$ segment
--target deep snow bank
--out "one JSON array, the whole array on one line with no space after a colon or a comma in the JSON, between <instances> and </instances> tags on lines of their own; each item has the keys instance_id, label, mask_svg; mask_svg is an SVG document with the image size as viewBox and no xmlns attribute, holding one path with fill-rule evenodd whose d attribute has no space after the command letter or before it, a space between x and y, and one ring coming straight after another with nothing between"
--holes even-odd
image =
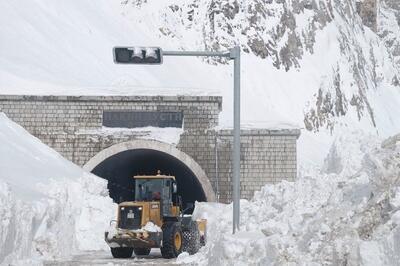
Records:
<instances>
[{"instance_id":1,"label":"deep snow bank","mask_svg":"<svg viewBox=\"0 0 400 266\"><path fill-rule=\"evenodd\" d=\"M23 128L9 120L4 114L0 113L0 215L1 219L0 234L0 263L6 264L26 260L21 264L37 262L44 258L57 258L69 256L74 250L83 249L101 249L106 247L103 240L103 232L114 213L114 207L106 188L106 183L99 178L85 172L77 166L66 160L53 150L28 133Z\"/></svg>"},{"instance_id":2,"label":"deep snow bank","mask_svg":"<svg viewBox=\"0 0 400 266\"><path fill-rule=\"evenodd\" d=\"M334 157L341 158L342 170L332 174L315 173L310 176L302 177L295 183L283 182L278 184L264 186L251 201L241 200L241 231L235 235L231 235L231 220L232 206L213 203L197 203L194 216L208 219L208 244L195 256L181 255L177 261L203 265L354 265L398 265L400 248L400 136L385 142L382 148L375 138L362 138L357 134L350 137L338 140Z\"/></svg>"}]
</instances>

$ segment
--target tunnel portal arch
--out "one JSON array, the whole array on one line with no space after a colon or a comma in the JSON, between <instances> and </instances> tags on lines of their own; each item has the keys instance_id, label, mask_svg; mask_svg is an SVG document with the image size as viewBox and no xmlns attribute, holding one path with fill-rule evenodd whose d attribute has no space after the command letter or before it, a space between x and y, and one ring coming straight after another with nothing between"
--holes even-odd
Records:
<instances>
[{"instance_id":1,"label":"tunnel portal arch","mask_svg":"<svg viewBox=\"0 0 400 266\"><path fill-rule=\"evenodd\" d=\"M126 196L133 190L132 175L141 174L155 174L157 170L161 170L163 174L170 174L176 176L178 184L178 192L182 197L184 203L196 200L199 201L215 201L215 195L211 184L206 174L197 162L188 155L169 144L154 140L131 140L133 141L124 142L111 146L101 151L89 160L83 167L86 170L108 180L110 195L116 202L123 200L132 200Z\"/></svg>"}]
</instances>

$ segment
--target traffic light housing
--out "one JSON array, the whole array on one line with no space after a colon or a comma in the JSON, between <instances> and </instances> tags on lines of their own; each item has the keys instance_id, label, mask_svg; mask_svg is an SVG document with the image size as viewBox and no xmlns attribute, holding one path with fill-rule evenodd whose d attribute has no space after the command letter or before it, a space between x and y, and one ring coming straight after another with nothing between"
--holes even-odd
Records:
<instances>
[{"instance_id":1,"label":"traffic light housing","mask_svg":"<svg viewBox=\"0 0 400 266\"><path fill-rule=\"evenodd\" d=\"M153 65L162 63L162 49L159 47L114 47L113 50L114 62L118 64L149 64Z\"/></svg>"}]
</instances>

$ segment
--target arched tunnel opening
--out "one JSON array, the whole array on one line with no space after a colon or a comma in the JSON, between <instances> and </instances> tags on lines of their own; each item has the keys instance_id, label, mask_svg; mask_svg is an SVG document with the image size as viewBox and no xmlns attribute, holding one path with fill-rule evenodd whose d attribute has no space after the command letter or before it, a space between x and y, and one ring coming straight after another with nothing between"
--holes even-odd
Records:
<instances>
[{"instance_id":1,"label":"arched tunnel opening","mask_svg":"<svg viewBox=\"0 0 400 266\"><path fill-rule=\"evenodd\" d=\"M175 176L178 188L177 193L182 199L184 209L187 203L193 203L196 201L207 201L205 193L198 179L192 171L180 160L166 153L160 151L149 149L134 149L118 153L106 159L96 166L92 171L92 173L107 180L110 197L117 203L125 201L133 201L135 196L134 194L135 182L133 176L138 175L156 175L158 170L162 174ZM189 214L193 210L188 210Z\"/></svg>"}]
</instances>

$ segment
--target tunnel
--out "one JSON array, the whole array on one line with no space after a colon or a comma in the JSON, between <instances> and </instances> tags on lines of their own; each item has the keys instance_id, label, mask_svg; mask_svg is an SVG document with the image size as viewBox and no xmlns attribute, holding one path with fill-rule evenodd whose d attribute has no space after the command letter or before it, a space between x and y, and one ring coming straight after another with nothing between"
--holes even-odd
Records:
<instances>
[{"instance_id":1,"label":"tunnel","mask_svg":"<svg viewBox=\"0 0 400 266\"><path fill-rule=\"evenodd\" d=\"M107 180L108 180L108 188L110 197L117 203L124 201L130 201L134 200L134 193L135 181L133 176L138 175L156 175L159 170L162 174L175 176L178 188L177 194L182 198L183 207L185 208L187 203L193 203L196 201L207 201L207 197L199 180L193 172L187 165L177 158L167 153L158 150L150 149L131 149L125 151L119 152L105 159L93 168L92 173Z\"/></svg>"}]
</instances>

